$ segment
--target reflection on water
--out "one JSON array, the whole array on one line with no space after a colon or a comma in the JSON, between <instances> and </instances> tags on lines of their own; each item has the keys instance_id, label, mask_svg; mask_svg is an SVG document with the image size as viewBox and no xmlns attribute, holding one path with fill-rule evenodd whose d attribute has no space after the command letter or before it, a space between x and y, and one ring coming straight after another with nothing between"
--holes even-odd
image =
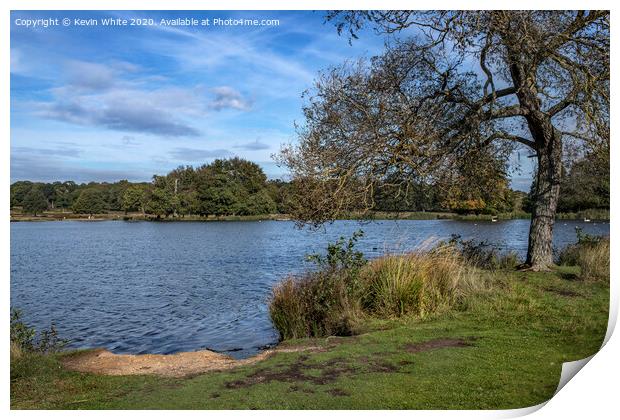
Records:
<instances>
[{"instance_id":1,"label":"reflection on water","mask_svg":"<svg viewBox=\"0 0 620 420\"><path fill-rule=\"evenodd\" d=\"M513 220L496 222L463 222L448 220L424 220L420 221L382 221L364 224L351 221L338 221L317 231L297 230L292 222L180 222L170 223L106 221L102 222L79 222L11 223L11 305L23 309L26 321L41 329L55 321L61 336L72 340L72 348L103 347L118 353L170 353L208 348L240 357L248 356L277 341L277 336L268 317L267 302L272 285L288 273L296 273L311 267L304 260L304 255L323 251L327 242L351 234L361 227L365 233L358 246L369 257L412 249L431 238L447 238L452 234L484 240L503 250L513 250L524 256L526 251L529 220ZM553 245L558 249L575 240L575 226L581 226L589 234L609 234L609 223L585 223L570 221L557 221Z\"/></svg>"}]
</instances>

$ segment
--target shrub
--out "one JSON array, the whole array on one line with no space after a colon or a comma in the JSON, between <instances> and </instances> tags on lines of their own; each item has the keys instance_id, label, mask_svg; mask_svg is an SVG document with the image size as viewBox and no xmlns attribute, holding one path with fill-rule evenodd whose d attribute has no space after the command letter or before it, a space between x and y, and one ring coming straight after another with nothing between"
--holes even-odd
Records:
<instances>
[{"instance_id":1,"label":"shrub","mask_svg":"<svg viewBox=\"0 0 620 420\"><path fill-rule=\"evenodd\" d=\"M356 243L364 231L358 230L348 240L342 236L334 243L328 243L326 255L314 254L307 257L308 260L317 263L318 271L307 273L300 277L289 277L274 287L269 308L271 318L282 339L336 335L350 335L354 332L359 314L359 300L357 296L359 292L359 271L367 262L362 253L354 249Z\"/></svg>"},{"instance_id":2,"label":"shrub","mask_svg":"<svg viewBox=\"0 0 620 420\"><path fill-rule=\"evenodd\" d=\"M351 299L348 284L350 280L349 275L346 271L323 270L306 274L300 277L290 277L275 286L273 290L269 308L271 318L282 339L336 335L353 335L356 326L358 314L358 307L355 301Z\"/></svg>"},{"instance_id":3,"label":"shrub","mask_svg":"<svg viewBox=\"0 0 620 420\"><path fill-rule=\"evenodd\" d=\"M11 358L19 358L24 353L50 353L59 351L67 345L68 341L60 338L54 324L52 323L49 330L42 330L37 338L36 329L29 326L22 321L22 312L17 309L12 309L10 319L10 331L11 353Z\"/></svg>"},{"instance_id":4,"label":"shrub","mask_svg":"<svg viewBox=\"0 0 620 420\"><path fill-rule=\"evenodd\" d=\"M356 273L359 269L367 263L363 253L354 249L357 242L364 234L363 230L358 230L347 240L343 235L334 243L329 243L327 247L327 253L325 257L320 254L314 254L307 256L307 260L315 262L320 269L325 269L333 271L340 270L344 270Z\"/></svg>"}]
</instances>

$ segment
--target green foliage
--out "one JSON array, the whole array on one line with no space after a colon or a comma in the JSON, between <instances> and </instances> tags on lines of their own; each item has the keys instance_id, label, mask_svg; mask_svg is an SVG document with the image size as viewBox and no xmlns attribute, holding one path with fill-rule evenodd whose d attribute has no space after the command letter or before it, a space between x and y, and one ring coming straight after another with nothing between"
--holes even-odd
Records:
<instances>
[{"instance_id":1,"label":"green foliage","mask_svg":"<svg viewBox=\"0 0 620 420\"><path fill-rule=\"evenodd\" d=\"M251 216L277 213L290 214L304 202L299 200L304 191L298 191L292 183L279 180L267 180L261 168L254 163L238 158L220 160L195 168L188 166L180 167L163 176L153 176L153 183L131 183L125 180L114 183L92 183L79 185L71 181L48 183L16 182L11 185L11 207L23 206L25 214L44 211L42 195L47 208L76 208L78 213L92 214L107 211L144 212L160 217L195 215L210 216ZM507 178L497 163L489 161L492 168L488 176L470 176L480 165L471 165L441 180L429 181L412 181L394 176L376 185L373 196L374 212L452 211L462 214L464 218L506 214L523 214L522 208L531 209L531 196L507 188ZM573 218L605 218L608 205L608 166L601 165L602 159L589 157L582 162L577 162L563 185L559 210L574 212L563 215ZM86 203L78 199L84 190L99 190L100 199ZM581 210L587 205L600 207L600 210ZM591 197L577 200L575 193L586 194Z\"/></svg>"},{"instance_id":2,"label":"green foliage","mask_svg":"<svg viewBox=\"0 0 620 420\"><path fill-rule=\"evenodd\" d=\"M18 181L10 185L10 203L11 207L21 206L23 205L23 201L25 197L31 190L33 186L33 183L29 181Z\"/></svg>"},{"instance_id":3,"label":"green foliage","mask_svg":"<svg viewBox=\"0 0 620 420\"><path fill-rule=\"evenodd\" d=\"M116 211L123 210L123 199L125 191L130 187L130 183L126 180L122 180L120 181L109 185L104 191L105 208L111 210Z\"/></svg>"},{"instance_id":4,"label":"green foliage","mask_svg":"<svg viewBox=\"0 0 620 420\"><path fill-rule=\"evenodd\" d=\"M183 216L191 214L198 214L199 203L196 191L187 190L182 192L178 193L179 207L179 213Z\"/></svg>"},{"instance_id":5,"label":"green foliage","mask_svg":"<svg viewBox=\"0 0 620 420\"><path fill-rule=\"evenodd\" d=\"M363 253L354 249L357 242L364 234L363 230L358 230L348 239L342 236L334 243L327 244L327 252L325 256L318 254L311 254L306 257L308 261L315 262L321 270L327 270L334 271L343 270L355 273L363 266L367 263Z\"/></svg>"},{"instance_id":6,"label":"green foliage","mask_svg":"<svg viewBox=\"0 0 620 420\"><path fill-rule=\"evenodd\" d=\"M124 191L121 202L121 207L125 212L132 211L144 211L145 208L146 192L145 188L137 185L134 185L129 187Z\"/></svg>"},{"instance_id":7,"label":"green foliage","mask_svg":"<svg viewBox=\"0 0 620 420\"><path fill-rule=\"evenodd\" d=\"M203 166L196 170L196 195L198 212L203 215L250 215L267 214L275 212L277 208L267 189L266 177L261 168L254 163L238 158L226 160L215 160L212 164Z\"/></svg>"},{"instance_id":8,"label":"green foliage","mask_svg":"<svg viewBox=\"0 0 620 420\"><path fill-rule=\"evenodd\" d=\"M438 179L426 181L412 181L408 178L392 175L384 182L378 183L374 189L372 211L402 212L429 211L447 211L462 214L495 214L509 212L520 209L522 199L520 193L512 190L508 186L509 182L508 177L501 162L483 154L467 164L453 171Z\"/></svg>"},{"instance_id":9,"label":"green foliage","mask_svg":"<svg viewBox=\"0 0 620 420\"><path fill-rule=\"evenodd\" d=\"M605 208L609 208L610 202L610 173L609 150L602 150L589 153L581 159L575 162L566 173L562 181L560 197L558 205L558 211L563 212L576 212L587 209Z\"/></svg>"},{"instance_id":10,"label":"green foliage","mask_svg":"<svg viewBox=\"0 0 620 420\"><path fill-rule=\"evenodd\" d=\"M257 192L250 195L242 206L239 212L240 215L257 215L272 214L277 212L277 205L271 197L266 189L262 189Z\"/></svg>"},{"instance_id":11,"label":"green foliage","mask_svg":"<svg viewBox=\"0 0 620 420\"><path fill-rule=\"evenodd\" d=\"M175 193L166 177L155 176L154 178L153 187L147 196L146 201L145 208L148 213L159 217L163 216L167 217L174 214L178 211L180 202L178 197Z\"/></svg>"},{"instance_id":12,"label":"green foliage","mask_svg":"<svg viewBox=\"0 0 620 420\"><path fill-rule=\"evenodd\" d=\"M42 209L41 193L46 203L46 208L71 209L85 190L98 190L103 204L98 199L93 212L82 200L77 205L78 212L92 214L107 211L143 212L161 217L193 215L238 216L251 216L277 213L292 214L305 203L301 198L306 192L295 187L293 183L280 180L268 180L259 165L240 158L216 159L213 163L198 167L182 166L163 176L154 176L152 183L132 183L124 180L114 183L93 183L79 185L72 181L48 183L33 183L29 181L17 181L11 185L11 207L23 206L25 213L35 210L29 203L36 202L37 215ZM481 164L477 160L444 178L433 180L412 180L394 175L377 184L373 190L373 212L413 212L446 211L462 213L464 218L508 214L524 215L522 209L531 210L531 195L509 189L506 176L498 162L483 156ZM581 161L576 162L563 182L559 210L567 212L562 217L595 219L608 217L609 195L609 165L603 152L589 154ZM488 168L488 176L479 173L479 167ZM599 207L593 210L584 210L585 206ZM23 202L29 194L28 202Z\"/></svg>"},{"instance_id":13,"label":"green foliage","mask_svg":"<svg viewBox=\"0 0 620 420\"><path fill-rule=\"evenodd\" d=\"M602 219L609 219L610 195L610 164L608 147L591 151L581 158L575 161L568 169L564 167L560 190L560 195L557 209L559 213L557 218L566 218L570 219L579 218ZM536 188L536 179L534 179L529 192L523 204L523 209L529 212L532 211Z\"/></svg>"},{"instance_id":14,"label":"green foliage","mask_svg":"<svg viewBox=\"0 0 620 420\"><path fill-rule=\"evenodd\" d=\"M441 198L440 190L430 183L418 182L413 182L407 179L400 179L394 176L384 183L377 186L373 198L375 203L374 210L385 212L400 212L423 211L441 209Z\"/></svg>"},{"instance_id":15,"label":"green foliage","mask_svg":"<svg viewBox=\"0 0 620 420\"><path fill-rule=\"evenodd\" d=\"M291 183L277 179L267 181L267 190L271 198L276 204L278 213L283 214L288 214L292 213L293 206L295 205L295 197L294 190Z\"/></svg>"},{"instance_id":16,"label":"green foliage","mask_svg":"<svg viewBox=\"0 0 620 420\"><path fill-rule=\"evenodd\" d=\"M55 182L52 184L53 196L51 197L54 208L68 209L72 206L77 185L73 181L62 182Z\"/></svg>"},{"instance_id":17,"label":"green foliage","mask_svg":"<svg viewBox=\"0 0 620 420\"><path fill-rule=\"evenodd\" d=\"M95 187L91 187L81 191L77 199L73 204L72 210L76 213L93 215L94 214L103 213L106 208L106 204L103 191Z\"/></svg>"},{"instance_id":18,"label":"green foliage","mask_svg":"<svg viewBox=\"0 0 620 420\"><path fill-rule=\"evenodd\" d=\"M22 205L25 212L30 213L36 216L38 212L39 214L48 208L48 203L43 193L39 187L32 187L28 193L24 196Z\"/></svg>"},{"instance_id":19,"label":"green foliage","mask_svg":"<svg viewBox=\"0 0 620 420\"><path fill-rule=\"evenodd\" d=\"M54 324L52 323L49 330L45 330L41 331L38 337L35 329L29 326L22 321L22 312L17 309L11 309L10 322L10 342L14 345L23 353L50 353L59 351L67 345L68 341L60 338Z\"/></svg>"},{"instance_id":20,"label":"green foliage","mask_svg":"<svg viewBox=\"0 0 620 420\"><path fill-rule=\"evenodd\" d=\"M20 349L29 350L34 350L34 341L36 334L35 329L28 326L21 320L22 316L22 312L17 309L12 309L10 317L10 340L18 345Z\"/></svg>"},{"instance_id":21,"label":"green foliage","mask_svg":"<svg viewBox=\"0 0 620 420\"><path fill-rule=\"evenodd\" d=\"M577 226L575 230L577 238L577 243L581 245L585 245L592 246L597 244L602 241L605 237L585 233L581 227Z\"/></svg>"},{"instance_id":22,"label":"green foliage","mask_svg":"<svg viewBox=\"0 0 620 420\"><path fill-rule=\"evenodd\" d=\"M258 164L239 158L219 159L210 164L194 168L190 166L182 166L163 176L154 175L152 183L134 183L124 180L114 183L91 183L78 185L73 182L35 183L27 181L19 181L11 184L11 207L24 206L24 212L38 213L48 208L48 202L51 208L72 208L75 213L88 214L101 213L105 211L122 211L129 212L138 211L159 217L194 215L211 216L251 216L271 214L286 211L292 199L289 192L290 184L279 180L267 182L266 176Z\"/></svg>"},{"instance_id":23,"label":"green foliage","mask_svg":"<svg viewBox=\"0 0 620 420\"><path fill-rule=\"evenodd\" d=\"M210 174L207 179L198 184L197 195L199 203L198 208L201 215L234 215L238 213L240 208L240 195L243 192L240 185L232 180L228 180L223 174Z\"/></svg>"}]
</instances>

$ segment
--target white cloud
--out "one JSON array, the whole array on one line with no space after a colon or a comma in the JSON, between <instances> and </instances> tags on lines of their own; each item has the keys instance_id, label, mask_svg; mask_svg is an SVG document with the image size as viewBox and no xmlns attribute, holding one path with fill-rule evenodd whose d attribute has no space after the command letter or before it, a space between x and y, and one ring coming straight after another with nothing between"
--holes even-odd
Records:
<instances>
[{"instance_id":1,"label":"white cloud","mask_svg":"<svg viewBox=\"0 0 620 420\"><path fill-rule=\"evenodd\" d=\"M212 89L215 95L214 100L210 103L210 107L218 111L223 109L230 108L243 111L248 111L251 107L251 102L243 97L238 91L228 86L221 86Z\"/></svg>"}]
</instances>

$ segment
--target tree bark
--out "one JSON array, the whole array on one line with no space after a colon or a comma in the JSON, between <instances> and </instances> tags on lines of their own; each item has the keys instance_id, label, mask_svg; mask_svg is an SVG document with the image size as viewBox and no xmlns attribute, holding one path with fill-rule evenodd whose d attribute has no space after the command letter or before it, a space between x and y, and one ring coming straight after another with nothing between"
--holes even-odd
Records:
<instances>
[{"instance_id":1,"label":"tree bark","mask_svg":"<svg viewBox=\"0 0 620 420\"><path fill-rule=\"evenodd\" d=\"M553 230L559 196L562 164L562 149L561 134L551 126L552 131L542 146L537 149L538 163L536 185L530 229L526 263L533 271L543 271L549 269L553 264L552 242L553 236Z\"/></svg>"}]
</instances>

